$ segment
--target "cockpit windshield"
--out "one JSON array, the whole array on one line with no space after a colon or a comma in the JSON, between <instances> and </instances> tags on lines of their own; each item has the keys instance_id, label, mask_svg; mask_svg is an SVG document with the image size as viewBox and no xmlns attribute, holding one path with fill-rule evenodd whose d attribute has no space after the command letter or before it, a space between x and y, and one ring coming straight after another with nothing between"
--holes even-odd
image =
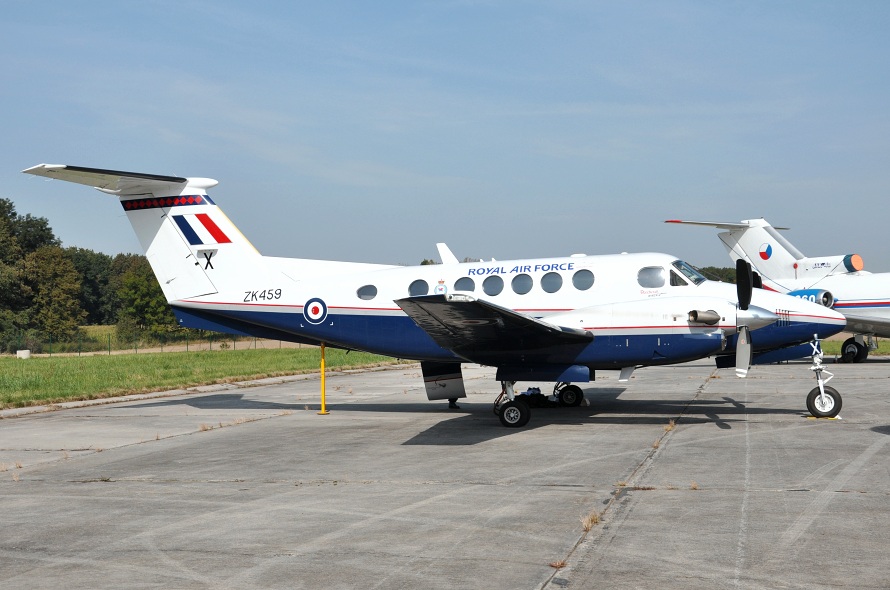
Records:
<instances>
[{"instance_id":1,"label":"cockpit windshield","mask_svg":"<svg viewBox=\"0 0 890 590\"><path fill-rule=\"evenodd\" d=\"M672 263L673 267L679 271L694 284L697 285L707 280L704 276L687 263L681 260L677 260Z\"/></svg>"}]
</instances>

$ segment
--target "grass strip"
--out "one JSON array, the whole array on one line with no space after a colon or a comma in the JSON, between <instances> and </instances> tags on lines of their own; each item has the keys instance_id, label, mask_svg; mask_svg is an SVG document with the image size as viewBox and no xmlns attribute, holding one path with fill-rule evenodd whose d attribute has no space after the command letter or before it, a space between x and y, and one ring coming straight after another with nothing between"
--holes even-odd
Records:
<instances>
[{"instance_id":1,"label":"grass strip","mask_svg":"<svg viewBox=\"0 0 890 590\"><path fill-rule=\"evenodd\" d=\"M840 355L841 348L843 344L844 340L822 340L821 344L823 352L826 357L831 357ZM878 340L878 349L873 351L869 351L869 356L881 356L890 355L890 340L883 339L885 340Z\"/></svg>"},{"instance_id":2,"label":"grass strip","mask_svg":"<svg viewBox=\"0 0 890 590\"><path fill-rule=\"evenodd\" d=\"M34 357L24 360L13 357L0 357L0 408L20 407L80 400L96 399L116 396L304 373L318 372L320 364L320 349L315 348L291 349L238 350L118 355ZM398 363L397 359L359 352L349 352L328 348L325 353L326 369L339 369L379 366Z\"/></svg>"}]
</instances>

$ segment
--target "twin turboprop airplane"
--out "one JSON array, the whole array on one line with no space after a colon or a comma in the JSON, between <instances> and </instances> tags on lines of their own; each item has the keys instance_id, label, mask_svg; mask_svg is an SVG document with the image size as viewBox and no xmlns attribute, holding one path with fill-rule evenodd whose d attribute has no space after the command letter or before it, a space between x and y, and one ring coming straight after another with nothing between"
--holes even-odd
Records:
<instances>
[{"instance_id":1,"label":"twin turboprop airplane","mask_svg":"<svg viewBox=\"0 0 890 590\"><path fill-rule=\"evenodd\" d=\"M621 370L620 379L627 380L636 367L672 364L722 354L742 377L752 362L800 358L800 345L840 332L845 323L842 315L809 301L751 288L751 266L741 263L739 287L709 281L684 262L666 254L651 253L460 263L443 247L445 264L409 267L261 256L206 193L216 180L123 172L73 166L40 164L23 172L88 185L118 197L143 247L164 294L181 326L357 350L420 361L429 400L466 397L460 363L469 362L495 367L502 389L494 408L503 425L516 428L529 422L529 403L542 400L514 392L516 381L556 382L551 401L570 406L581 404L584 392L575 384L593 381L597 369ZM836 416L842 400L835 390L825 387L817 370L818 387L806 399L811 413Z\"/></svg>"},{"instance_id":2,"label":"twin turboprop airplane","mask_svg":"<svg viewBox=\"0 0 890 590\"><path fill-rule=\"evenodd\" d=\"M806 257L778 232L776 228L763 219L752 219L737 223L670 220L666 222L715 227L726 231L717 234L733 260L743 259L751 263L761 277L764 288L799 297L804 297L841 312L847 319L847 331L856 334L844 342L842 349L842 360L846 362L862 362L876 346L873 336L890 337L890 273L871 273L864 270L862 258L856 254L811 258Z\"/></svg>"}]
</instances>

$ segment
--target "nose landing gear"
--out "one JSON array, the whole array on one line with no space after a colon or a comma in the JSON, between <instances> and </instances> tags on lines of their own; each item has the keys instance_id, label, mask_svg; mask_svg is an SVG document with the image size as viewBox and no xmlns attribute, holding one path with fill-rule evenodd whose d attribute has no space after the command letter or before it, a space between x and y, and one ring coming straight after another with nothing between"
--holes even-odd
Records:
<instances>
[{"instance_id":1,"label":"nose landing gear","mask_svg":"<svg viewBox=\"0 0 890 590\"><path fill-rule=\"evenodd\" d=\"M814 335L814 340L811 344L813 351L813 366L809 368L816 375L817 386L810 391L806 399L807 410L816 418L835 418L839 413L842 406L842 398L838 391L826 384L834 377L833 373L826 370L822 364L823 352L822 352L818 335ZM823 374L829 375L827 379L823 379Z\"/></svg>"}]
</instances>

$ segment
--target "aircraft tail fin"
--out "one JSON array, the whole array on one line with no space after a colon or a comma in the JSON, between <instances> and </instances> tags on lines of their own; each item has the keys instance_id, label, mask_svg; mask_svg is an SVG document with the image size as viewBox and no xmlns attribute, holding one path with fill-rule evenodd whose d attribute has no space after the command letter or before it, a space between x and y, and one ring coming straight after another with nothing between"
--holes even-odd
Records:
<instances>
[{"instance_id":1,"label":"aircraft tail fin","mask_svg":"<svg viewBox=\"0 0 890 590\"><path fill-rule=\"evenodd\" d=\"M798 261L805 258L803 254L778 233L777 229L788 229L786 228L775 228L763 219L744 220L739 223L669 220L665 223L674 223L714 227L725 230L717 235L734 261L741 259L748 261L762 277L765 283L780 282L784 279L794 278Z\"/></svg>"},{"instance_id":2,"label":"aircraft tail fin","mask_svg":"<svg viewBox=\"0 0 890 590\"><path fill-rule=\"evenodd\" d=\"M829 275L863 271L863 265L861 256L854 254L814 258L806 257L776 230L789 229L772 227L766 220L762 219L744 220L738 223L669 220L665 223L675 223L714 227L725 230L718 235L733 260L743 259L748 261L761 275L766 284L772 288L784 292L794 288L782 284L789 280L804 280L808 286Z\"/></svg>"},{"instance_id":3,"label":"aircraft tail fin","mask_svg":"<svg viewBox=\"0 0 890 590\"><path fill-rule=\"evenodd\" d=\"M209 295L225 290L240 276L257 268L262 257L207 194L206 190L216 185L217 181L205 178L187 178L60 165L42 164L22 171L29 174L92 186L103 192L117 196L135 231L168 302Z\"/></svg>"}]
</instances>

